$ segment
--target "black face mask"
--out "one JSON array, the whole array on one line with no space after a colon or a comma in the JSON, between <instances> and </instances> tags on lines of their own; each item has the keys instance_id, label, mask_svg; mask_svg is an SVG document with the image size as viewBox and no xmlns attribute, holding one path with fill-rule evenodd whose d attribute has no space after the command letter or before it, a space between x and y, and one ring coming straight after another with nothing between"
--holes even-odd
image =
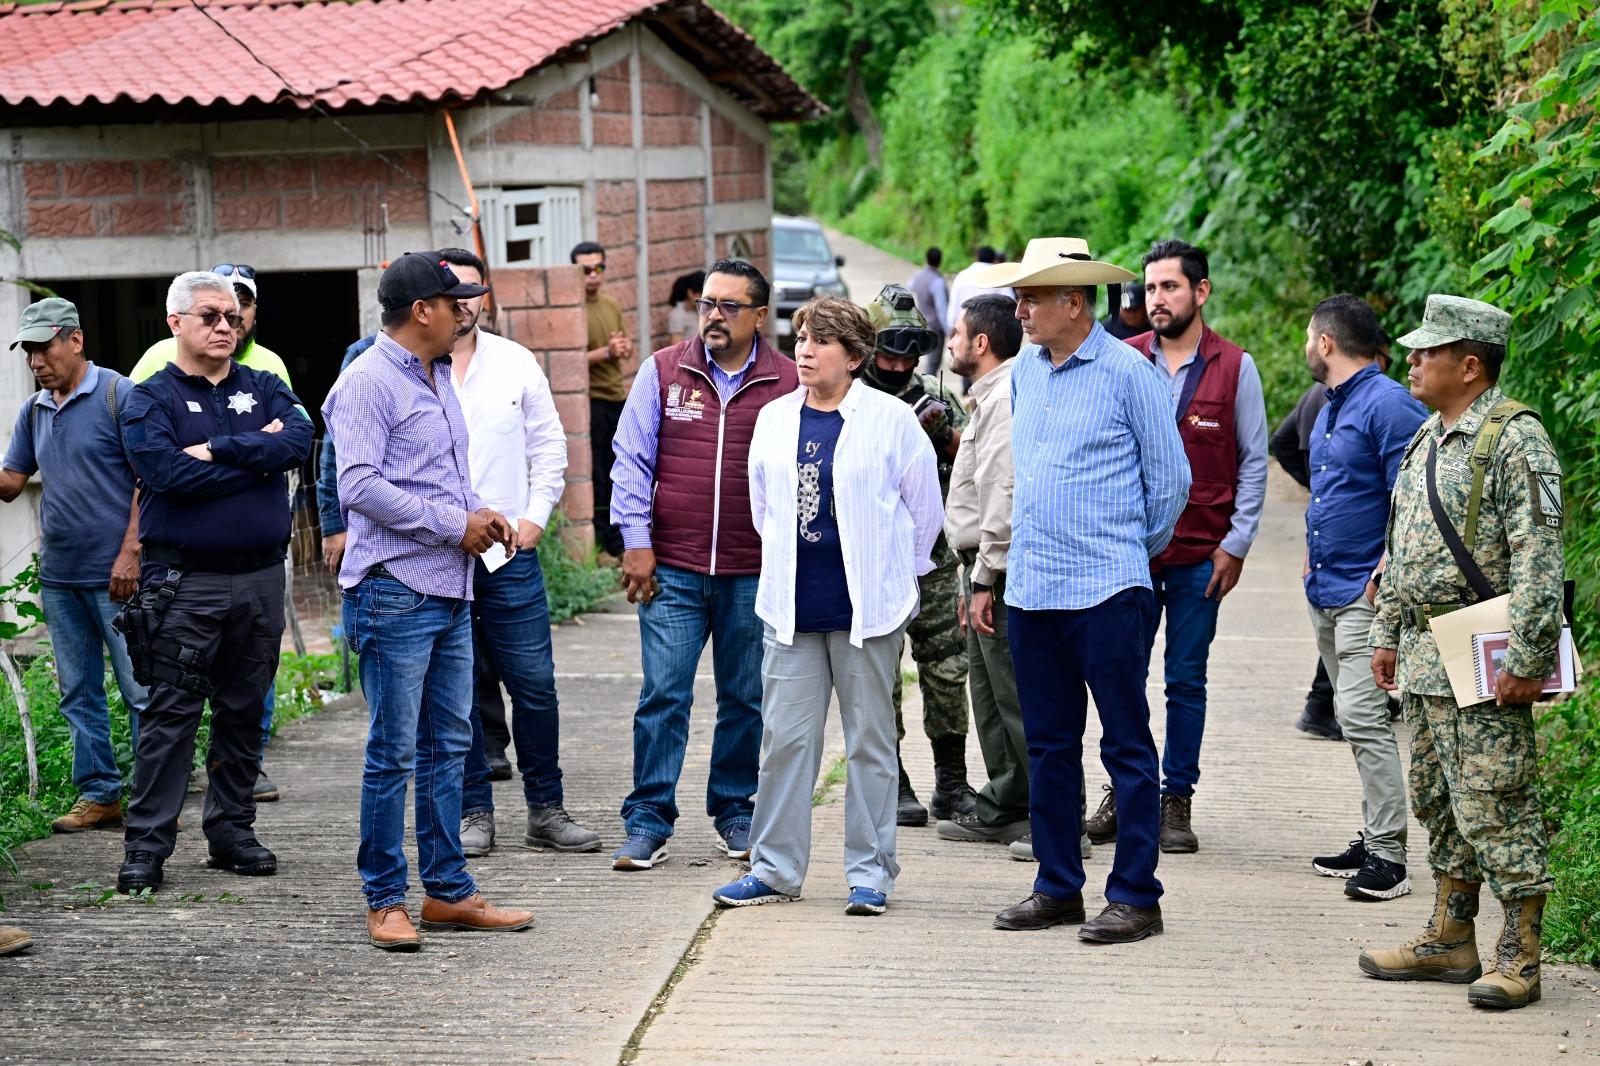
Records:
<instances>
[{"instance_id":1,"label":"black face mask","mask_svg":"<svg viewBox=\"0 0 1600 1066\"><path fill-rule=\"evenodd\" d=\"M888 371L878 365L873 365L871 369L874 377L891 392L898 392L909 385L915 372L915 367L901 371Z\"/></svg>"}]
</instances>

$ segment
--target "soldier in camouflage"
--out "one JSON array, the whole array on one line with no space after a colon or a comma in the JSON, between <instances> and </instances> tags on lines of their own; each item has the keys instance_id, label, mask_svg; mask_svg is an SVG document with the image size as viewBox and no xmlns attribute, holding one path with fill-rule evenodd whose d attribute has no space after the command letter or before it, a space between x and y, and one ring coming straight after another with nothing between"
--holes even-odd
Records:
<instances>
[{"instance_id":1,"label":"soldier in camouflage","mask_svg":"<svg viewBox=\"0 0 1600 1066\"><path fill-rule=\"evenodd\" d=\"M907 628L923 698L924 730L933 747L937 783L930 804L936 820L976 810L976 795L966 779L965 748L968 726L966 641L957 619L957 604L961 595L958 562L941 531L932 553L934 568L919 580L920 609ZM886 285L867 309L877 336L877 351L862 375L866 384L909 403L935 448L942 496L947 496L954 459L968 417L957 397L937 377L917 372L917 362L938 347L939 335L927 327L911 293L900 285ZM898 825L926 826L929 812L917 799L902 762L899 774ZM897 677L894 698L899 738L905 737L901 711L902 685Z\"/></svg>"},{"instance_id":2,"label":"soldier in camouflage","mask_svg":"<svg viewBox=\"0 0 1600 1066\"><path fill-rule=\"evenodd\" d=\"M1413 396L1435 410L1407 449L1396 484L1371 640L1373 673L1382 688L1400 691L1412 740L1410 787L1415 814L1430 832L1429 860L1439 885L1433 918L1424 932L1398 948L1361 952L1360 969L1381 979L1469 982L1468 1002L1490 1008L1517 1008L1540 999L1540 927L1546 894L1553 885L1536 785L1537 762L1531 705L1554 667L1563 614L1562 474L1549 438L1534 411L1505 397L1497 385L1510 317L1488 304L1455 296L1429 296L1422 327L1397 342L1411 349L1409 382ZM1428 619L1476 600L1429 505L1429 465L1443 510L1493 592L1509 594L1511 637L1493 700L1465 707L1455 702ZM1478 957L1473 921L1484 880L1503 907L1505 921L1486 975Z\"/></svg>"}]
</instances>

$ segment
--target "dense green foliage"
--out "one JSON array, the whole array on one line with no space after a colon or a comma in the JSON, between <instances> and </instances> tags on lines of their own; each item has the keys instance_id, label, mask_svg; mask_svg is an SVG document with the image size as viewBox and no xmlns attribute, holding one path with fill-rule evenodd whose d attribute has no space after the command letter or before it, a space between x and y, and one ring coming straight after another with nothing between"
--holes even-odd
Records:
<instances>
[{"instance_id":1,"label":"dense green foliage","mask_svg":"<svg viewBox=\"0 0 1600 1066\"><path fill-rule=\"evenodd\" d=\"M539 560L545 583L551 623L559 623L590 610L605 598L616 593L620 587L619 571L613 566L600 565L591 557L582 561L574 559L568 551L561 534L565 521L556 512L537 548Z\"/></svg>"},{"instance_id":2,"label":"dense green foliage","mask_svg":"<svg viewBox=\"0 0 1600 1066\"><path fill-rule=\"evenodd\" d=\"M1030 236L1080 234L1101 257L1133 267L1153 240L1177 235L1209 249L1214 289L1206 320L1253 352L1262 370L1271 414L1280 416L1310 383L1303 357L1305 321L1318 298L1346 290L1371 300L1392 335L1413 327L1429 292L1453 292L1492 300L1515 316L1505 389L1540 409L1566 470L1568 570L1578 583L1578 633L1592 663L1600 658L1600 348L1600 125L1600 17L1595 0L1158 0L1131 6L1072 0L966 0L966 5L927 5L911 36L881 35L866 51L894 55L893 75L871 103L882 123L882 149L875 159L845 119L783 134L776 159L779 209L820 215L858 236L916 258L927 245L941 245L953 270L979 242L1016 254ZM1600 953L1600 692L1594 687L1543 713L1547 798L1558 884L1546 925L1552 949L1596 962ZM794 36L769 32L803 7L788 0L739 0L729 9L787 64ZM803 59L795 68L804 82L816 69ZM910 17L899 2L894 25Z\"/></svg>"}]
</instances>

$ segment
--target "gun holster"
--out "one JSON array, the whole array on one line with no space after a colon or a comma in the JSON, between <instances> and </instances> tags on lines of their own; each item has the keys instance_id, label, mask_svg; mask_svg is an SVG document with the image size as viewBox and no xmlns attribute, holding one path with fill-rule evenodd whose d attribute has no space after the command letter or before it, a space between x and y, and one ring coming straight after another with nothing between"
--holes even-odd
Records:
<instances>
[{"instance_id":1,"label":"gun holster","mask_svg":"<svg viewBox=\"0 0 1600 1066\"><path fill-rule=\"evenodd\" d=\"M181 570L169 568L160 585L141 590L125 603L111 625L124 636L135 679L147 687L160 680L188 692L209 698L216 686L210 675L211 657L160 635L160 629L176 595L183 575Z\"/></svg>"}]
</instances>

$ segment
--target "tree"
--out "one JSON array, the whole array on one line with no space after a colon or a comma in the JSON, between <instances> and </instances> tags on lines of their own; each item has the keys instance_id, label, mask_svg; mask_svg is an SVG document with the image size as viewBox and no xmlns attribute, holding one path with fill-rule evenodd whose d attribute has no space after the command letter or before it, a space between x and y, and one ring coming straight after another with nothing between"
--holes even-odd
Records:
<instances>
[{"instance_id":1,"label":"tree","mask_svg":"<svg viewBox=\"0 0 1600 1066\"><path fill-rule=\"evenodd\" d=\"M844 113L863 138L873 167L881 166L883 133L876 111L902 56L909 56L937 24L929 0L817 0L798 4L792 0L723 0L717 5L734 21L749 32L804 85L837 113Z\"/></svg>"}]
</instances>

